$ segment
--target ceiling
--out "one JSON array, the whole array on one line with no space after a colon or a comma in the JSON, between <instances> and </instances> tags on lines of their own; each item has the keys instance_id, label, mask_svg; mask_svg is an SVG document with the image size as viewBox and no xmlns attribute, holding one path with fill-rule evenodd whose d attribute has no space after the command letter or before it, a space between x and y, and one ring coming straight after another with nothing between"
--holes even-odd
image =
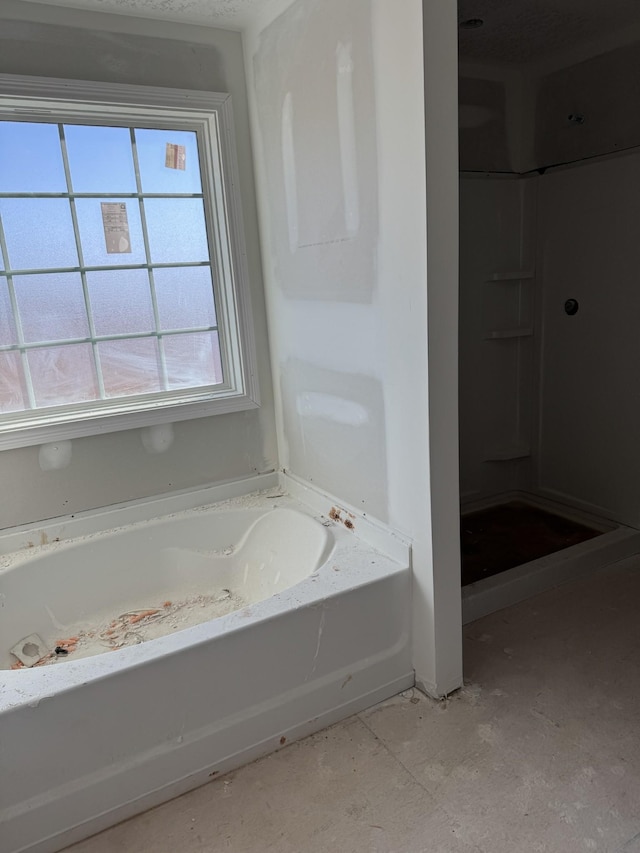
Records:
<instances>
[{"instance_id":1,"label":"ceiling","mask_svg":"<svg viewBox=\"0 0 640 853\"><path fill-rule=\"evenodd\" d=\"M459 19L482 18L485 24L477 29L460 31L460 54L462 59L495 64L516 64L542 60L565 50L595 43L632 25L640 28L640 0L459 0ZM209 26L242 29L259 6L266 5L270 0L24 0L47 5L133 15L140 17Z\"/></svg>"},{"instance_id":2,"label":"ceiling","mask_svg":"<svg viewBox=\"0 0 640 853\"><path fill-rule=\"evenodd\" d=\"M526 63L536 60L543 60L565 50L600 41L605 37L633 25L640 25L640 0L459 0L459 21L477 18L483 19L484 25L478 29L460 30L460 58L488 63Z\"/></svg>"},{"instance_id":3,"label":"ceiling","mask_svg":"<svg viewBox=\"0 0 640 853\"><path fill-rule=\"evenodd\" d=\"M240 29L247 23L249 18L258 6L265 5L268 0L29 0L44 5L132 15L147 18L200 25Z\"/></svg>"}]
</instances>

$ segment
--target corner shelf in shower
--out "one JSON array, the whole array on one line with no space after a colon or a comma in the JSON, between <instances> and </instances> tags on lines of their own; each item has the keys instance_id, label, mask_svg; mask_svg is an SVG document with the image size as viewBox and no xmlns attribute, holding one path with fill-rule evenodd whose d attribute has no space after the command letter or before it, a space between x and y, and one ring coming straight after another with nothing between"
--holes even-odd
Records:
<instances>
[{"instance_id":1,"label":"corner shelf in shower","mask_svg":"<svg viewBox=\"0 0 640 853\"><path fill-rule=\"evenodd\" d=\"M484 337L485 340L501 340L514 338L531 337L534 333L533 328L512 328L514 329L495 330L488 332Z\"/></svg>"},{"instance_id":2,"label":"corner shelf in shower","mask_svg":"<svg viewBox=\"0 0 640 853\"><path fill-rule=\"evenodd\" d=\"M536 276L533 270L514 270L516 271L495 272L489 275L489 277L485 280L488 282L498 282L519 281L527 279L532 279Z\"/></svg>"},{"instance_id":3,"label":"corner shelf in shower","mask_svg":"<svg viewBox=\"0 0 640 853\"><path fill-rule=\"evenodd\" d=\"M484 458L484 462L498 462L513 461L530 457L531 451L529 445L514 445L512 446L493 448Z\"/></svg>"}]
</instances>

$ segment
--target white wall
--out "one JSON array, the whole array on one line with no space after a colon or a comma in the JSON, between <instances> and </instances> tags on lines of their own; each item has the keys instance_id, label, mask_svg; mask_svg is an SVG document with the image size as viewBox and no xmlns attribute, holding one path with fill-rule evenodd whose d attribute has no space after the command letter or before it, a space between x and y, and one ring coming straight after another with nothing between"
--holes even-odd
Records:
<instances>
[{"instance_id":1,"label":"white wall","mask_svg":"<svg viewBox=\"0 0 640 853\"><path fill-rule=\"evenodd\" d=\"M175 424L175 442L165 454L148 454L143 447L139 430L74 440L71 465L64 470L43 472L38 465L38 447L0 452L0 528L122 501L229 479L245 477L277 467L277 453L254 189L252 161L241 38L238 33L172 24L3 0L0 12L0 72L230 92L233 99L257 347L262 409Z\"/></svg>"},{"instance_id":2,"label":"white wall","mask_svg":"<svg viewBox=\"0 0 640 853\"><path fill-rule=\"evenodd\" d=\"M542 377L540 411L539 486L542 492L636 527L640 525L640 396L638 390L640 291L637 285L640 256L638 225L640 218L640 151L547 174L539 179L539 265L543 287L542 321L544 332L542 348ZM567 298L578 298L581 310L574 316L567 316L562 306Z\"/></svg>"},{"instance_id":3,"label":"white wall","mask_svg":"<svg viewBox=\"0 0 640 853\"><path fill-rule=\"evenodd\" d=\"M531 487L531 459L491 461L494 456L531 447L534 399L534 361L536 337L489 340L491 332L519 328L532 328L537 333L534 320L535 280L490 281L495 273L533 271L535 267L535 216L536 180L495 176L471 176L462 174L460 185L460 462L461 496L463 503L486 500L506 492Z\"/></svg>"},{"instance_id":4,"label":"white wall","mask_svg":"<svg viewBox=\"0 0 640 853\"><path fill-rule=\"evenodd\" d=\"M389 520L384 385L385 342L378 303L380 296L376 272L379 228L378 145L374 93L373 26L369 0L322 3L300 0L248 42L248 76L254 87L256 136L261 187L265 279L269 295L274 377L280 401L280 458L285 468L383 520Z\"/></svg>"},{"instance_id":5,"label":"white wall","mask_svg":"<svg viewBox=\"0 0 640 853\"><path fill-rule=\"evenodd\" d=\"M449 692L461 683L459 556L457 538L457 470L455 425L455 346L439 417L454 413L446 439L455 452L440 454L450 469L437 498L454 507L441 527L444 543L437 559L431 529L429 430L425 161L422 13L420 0L403 0L392 5L382 0L301 0L280 3L244 34L255 145L265 278L281 459L286 470L408 534L414 540L415 662L419 683L434 694ZM453 210L444 209L443 222L456 224L456 132L455 3L448 1L431 14L446 16L434 24L430 37L448 46L441 78L452 83L451 98L430 112L427 86L427 142L445 128L448 147L433 154L446 178ZM450 294L441 303L448 311L455 294L457 234L448 230L448 269L438 269L438 249L433 250L434 289ZM442 330L456 316L440 316ZM439 188L434 177L434 199Z\"/></svg>"}]
</instances>

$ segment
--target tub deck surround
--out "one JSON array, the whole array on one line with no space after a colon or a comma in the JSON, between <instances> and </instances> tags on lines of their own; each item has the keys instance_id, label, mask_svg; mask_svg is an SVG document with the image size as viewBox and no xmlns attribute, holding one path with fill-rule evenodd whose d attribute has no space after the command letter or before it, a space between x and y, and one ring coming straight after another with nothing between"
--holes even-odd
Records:
<instances>
[{"instance_id":1,"label":"tub deck surround","mask_svg":"<svg viewBox=\"0 0 640 853\"><path fill-rule=\"evenodd\" d=\"M83 619L130 607L133 585L142 602L156 589L159 599L174 593L180 559L190 565L183 577L187 586L203 582L203 551L224 551L233 546L233 554L209 555L208 571L224 568L223 588L244 577L244 557L234 565L232 557L273 550L277 556L261 575L265 585L247 575L244 588L249 603L230 613L139 644L90 656L1 674L0 693L0 833L3 851L53 851L176 795L412 685L410 633L410 573L408 545L376 523L316 492L315 507L284 491L288 479L269 481L269 489L252 492L264 479L230 485L228 501L216 486L216 505L197 507L196 493L130 505L0 536L0 602L13 621L2 619L3 656L15 642L32 633L47 634L47 606L59 625L71 624L74 607ZM48 545L25 547L44 532L47 539L73 537ZM369 533L379 540L375 548L360 537ZM290 491L308 489L289 481ZM17 541L24 543L21 550L8 550Z\"/></svg>"}]
</instances>

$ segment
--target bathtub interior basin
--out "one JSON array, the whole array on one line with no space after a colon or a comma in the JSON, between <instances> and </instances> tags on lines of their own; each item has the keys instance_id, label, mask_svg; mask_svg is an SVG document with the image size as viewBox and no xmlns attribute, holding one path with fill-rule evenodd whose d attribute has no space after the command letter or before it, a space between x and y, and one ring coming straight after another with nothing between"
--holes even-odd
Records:
<instances>
[{"instance_id":1,"label":"bathtub interior basin","mask_svg":"<svg viewBox=\"0 0 640 853\"><path fill-rule=\"evenodd\" d=\"M61 663L134 645L220 617L266 599L297 584L318 569L329 558L333 545L333 535L323 524L295 509L277 506L270 510L205 508L200 511L174 515L120 529L0 557L0 607L0 667L17 669Z\"/></svg>"}]
</instances>

